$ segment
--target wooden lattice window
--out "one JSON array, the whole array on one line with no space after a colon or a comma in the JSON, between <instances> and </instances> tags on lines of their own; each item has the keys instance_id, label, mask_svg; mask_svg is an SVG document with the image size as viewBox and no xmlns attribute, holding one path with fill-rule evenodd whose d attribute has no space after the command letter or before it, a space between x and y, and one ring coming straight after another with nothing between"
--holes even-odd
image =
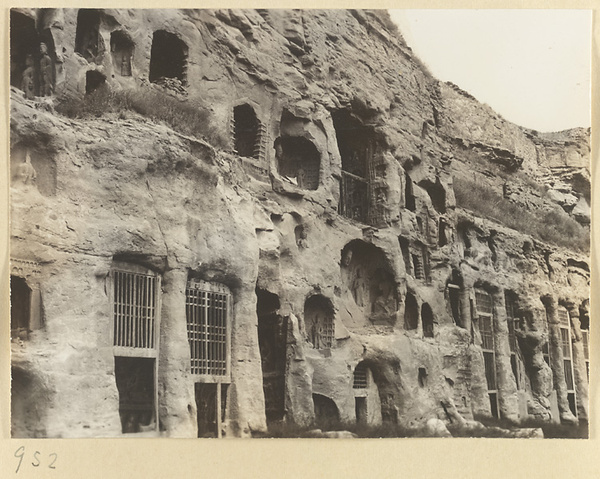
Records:
<instances>
[{"instance_id":1,"label":"wooden lattice window","mask_svg":"<svg viewBox=\"0 0 600 479\"><path fill-rule=\"evenodd\" d=\"M160 275L145 268L133 265L115 267L112 271L113 297L113 345L115 349L115 355L128 356L156 357L159 315L160 287Z\"/></svg>"},{"instance_id":2,"label":"wooden lattice window","mask_svg":"<svg viewBox=\"0 0 600 479\"><path fill-rule=\"evenodd\" d=\"M157 413L158 409L158 386L157 382L158 360L158 345L160 318L161 279L159 274L139 265L116 262L111 270L113 317L112 339L115 358L115 376L119 397L119 410L123 433L134 433L158 431Z\"/></svg>"},{"instance_id":3,"label":"wooden lattice window","mask_svg":"<svg viewBox=\"0 0 600 479\"><path fill-rule=\"evenodd\" d=\"M570 323L570 317L566 308L560 305L557 310L557 314L559 321L560 336L563 359L564 374L567 391L567 395L572 413L576 416L577 414L575 403L575 389L573 369Z\"/></svg>"},{"instance_id":4,"label":"wooden lattice window","mask_svg":"<svg viewBox=\"0 0 600 479\"><path fill-rule=\"evenodd\" d=\"M359 363L356 367L354 372L353 379L353 389L366 389L368 386L368 369L363 363Z\"/></svg>"},{"instance_id":5,"label":"wooden lattice window","mask_svg":"<svg viewBox=\"0 0 600 479\"><path fill-rule=\"evenodd\" d=\"M507 321L509 340L509 346L511 354L511 366L518 390L521 388L520 371L518 363L520 362L520 352L515 332L519 325L519 318L516 316L517 312L516 301L514 293L508 292L505 295L505 306Z\"/></svg>"},{"instance_id":6,"label":"wooden lattice window","mask_svg":"<svg viewBox=\"0 0 600 479\"><path fill-rule=\"evenodd\" d=\"M222 284L196 280L189 280L186 290L186 313L188 338L191 360L191 373L195 375L210 376L225 378L229 377L230 338L230 326L231 294L229 288Z\"/></svg>"},{"instance_id":7,"label":"wooden lattice window","mask_svg":"<svg viewBox=\"0 0 600 479\"><path fill-rule=\"evenodd\" d=\"M488 390L488 394L490 402L491 412L494 417L499 417L498 398L495 357L494 337L493 316L493 301L490 294L481 290L476 290L475 293L477 314L478 313L479 328L481 336L486 379Z\"/></svg>"}]
</instances>

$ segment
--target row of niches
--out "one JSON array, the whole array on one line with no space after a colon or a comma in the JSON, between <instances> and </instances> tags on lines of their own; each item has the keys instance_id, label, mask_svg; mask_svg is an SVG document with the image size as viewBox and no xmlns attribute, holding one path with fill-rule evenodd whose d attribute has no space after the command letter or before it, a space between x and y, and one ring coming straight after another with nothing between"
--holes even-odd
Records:
<instances>
[{"instance_id":1,"label":"row of niches","mask_svg":"<svg viewBox=\"0 0 600 479\"><path fill-rule=\"evenodd\" d=\"M11 47L10 51L11 65L10 84L22 90L26 98L51 96L54 92L57 78L63 71L64 55L68 50L63 46L61 51L57 50L50 28L45 28L51 21L54 9L40 9L36 19L16 11L11 11ZM107 83L103 66L109 65L113 76L130 77L134 74L133 62L135 51L135 44L131 36L123 29L115 29L111 22L105 20L102 10L94 9L79 9L77 16L77 24L74 42L74 53L91 65L95 66L86 73L85 93L89 94ZM186 83L188 45L175 34L164 30L157 30L153 34L148 75L150 83L162 84L172 89L181 90ZM110 54L110 60L107 64L107 54ZM107 42L110 49L107 53Z\"/></svg>"}]
</instances>

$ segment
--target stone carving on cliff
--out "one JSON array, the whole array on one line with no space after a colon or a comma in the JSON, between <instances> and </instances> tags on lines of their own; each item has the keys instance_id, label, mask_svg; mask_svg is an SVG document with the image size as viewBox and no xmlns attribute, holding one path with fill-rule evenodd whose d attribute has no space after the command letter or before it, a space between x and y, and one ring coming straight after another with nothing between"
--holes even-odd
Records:
<instances>
[{"instance_id":1,"label":"stone carving on cliff","mask_svg":"<svg viewBox=\"0 0 600 479\"><path fill-rule=\"evenodd\" d=\"M548 230L524 232L497 212L521 211L529 223L588 228L589 175L581 158L589 158L589 131L537 135L501 120L467 94L428 75L400 37L386 27L386 12L359 11L147 10L56 9L55 13L18 9L14 31L37 33L37 17L50 29L27 42L12 42L11 83L11 250L18 259L12 266L14 340L11 345L14 372L12 427L16 437L153 435L171 437L274 435L276 431L347 427L360 434L363 425L388 431L430 435L480 435L487 429L477 420L525 422L580 424L582 431L588 418L589 302L590 266L586 248L553 239ZM70 112L66 106L92 92L100 98L129 98L144 104L148 111L126 104L121 111ZM113 343L129 320L150 325L138 333L156 335L155 347L122 349ZM193 303L190 284L196 281L212 285ZM515 437L521 432L505 429L494 433ZM129 367L116 371L123 359L133 359ZM59 361L48 350L66 351ZM110 55L104 55L104 41L110 38ZM122 287L113 278L124 272Z\"/></svg>"}]
</instances>

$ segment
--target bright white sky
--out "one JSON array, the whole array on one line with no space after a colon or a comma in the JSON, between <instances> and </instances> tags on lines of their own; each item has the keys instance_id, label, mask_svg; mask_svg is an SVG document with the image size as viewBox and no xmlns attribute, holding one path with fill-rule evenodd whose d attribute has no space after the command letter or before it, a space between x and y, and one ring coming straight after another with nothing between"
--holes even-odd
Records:
<instances>
[{"instance_id":1,"label":"bright white sky","mask_svg":"<svg viewBox=\"0 0 600 479\"><path fill-rule=\"evenodd\" d=\"M506 119L519 125L541 131L557 131L575 127L590 127L591 12L587 10L389 10L407 43L438 79L452 82L470 93L482 103L486 103Z\"/></svg>"}]
</instances>

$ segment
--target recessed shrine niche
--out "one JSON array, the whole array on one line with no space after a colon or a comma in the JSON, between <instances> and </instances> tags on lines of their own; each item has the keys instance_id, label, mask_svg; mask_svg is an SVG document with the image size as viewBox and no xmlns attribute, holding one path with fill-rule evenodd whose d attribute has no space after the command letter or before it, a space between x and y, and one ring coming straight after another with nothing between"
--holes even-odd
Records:
<instances>
[{"instance_id":1,"label":"recessed shrine niche","mask_svg":"<svg viewBox=\"0 0 600 479\"><path fill-rule=\"evenodd\" d=\"M358 307L364 315L366 325L370 324L377 325L395 325L398 306L397 288L392 269L382 250L361 240L353 240L342 250L341 271L343 283L347 291L346 298L354 303L352 307Z\"/></svg>"},{"instance_id":2,"label":"recessed shrine niche","mask_svg":"<svg viewBox=\"0 0 600 479\"><path fill-rule=\"evenodd\" d=\"M304 310L304 317L306 336L308 342L316 349L329 349L333 347L335 342L334 325L334 309L330 300L324 296L320 295L312 295L305 301Z\"/></svg>"},{"instance_id":3,"label":"recessed shrine niche","mask_svg":"<svg viewBox=\"0 0 600 479\"><path fill-rule=\"evenodd\" d=\"M132 61L135 44L129 35L124 30L118 30L111 33L110 41L110 45L113 64L113 70L119 75L125 77L132 76Z\"/></svg>"},{"instance_id":4,"label":"recessed shrine niche","mask_svg":"<svg viewBox=\"0 0 600 479\"><path fill-rule=\"evenodd\" d=\"M47 151L43 151L30 147L24 142L20 142L11 149L10 160L11 187L21 188L24 186L35 186L42 195L47 196L51 196L55 194L57 185L56 164L52 154Z\"/></svg>"},{"instance_id":5,"label":"recessed shrine niche","mask_svg":"<svg viewBox=\"0 0 600 479\"><path fill-rule=\"evenodd\" d=\"M75 43L75 52L80 54L89 62L93 62L100 61L105 49L104 41L100 33L100 22L101 14L100 10L94 9L79 9L77 17L77 23Z\"/></svg>"},{"instance_id":6,"label":"recessed shrine niche","mask_svg":"<svg viewBox=\"0 0 600 479\"><path fill-rule=\"evenodd\" d=\"M56 60L54 50L54 43L50 30L44 30L41 34L37 31L35 19L13 10L10 13L10 85L21 90L28 100L38 96L50 96L54 93L55 77L54 65ZM39 18L43 18L44 10Z\"/></svg>"}]
</instances>

